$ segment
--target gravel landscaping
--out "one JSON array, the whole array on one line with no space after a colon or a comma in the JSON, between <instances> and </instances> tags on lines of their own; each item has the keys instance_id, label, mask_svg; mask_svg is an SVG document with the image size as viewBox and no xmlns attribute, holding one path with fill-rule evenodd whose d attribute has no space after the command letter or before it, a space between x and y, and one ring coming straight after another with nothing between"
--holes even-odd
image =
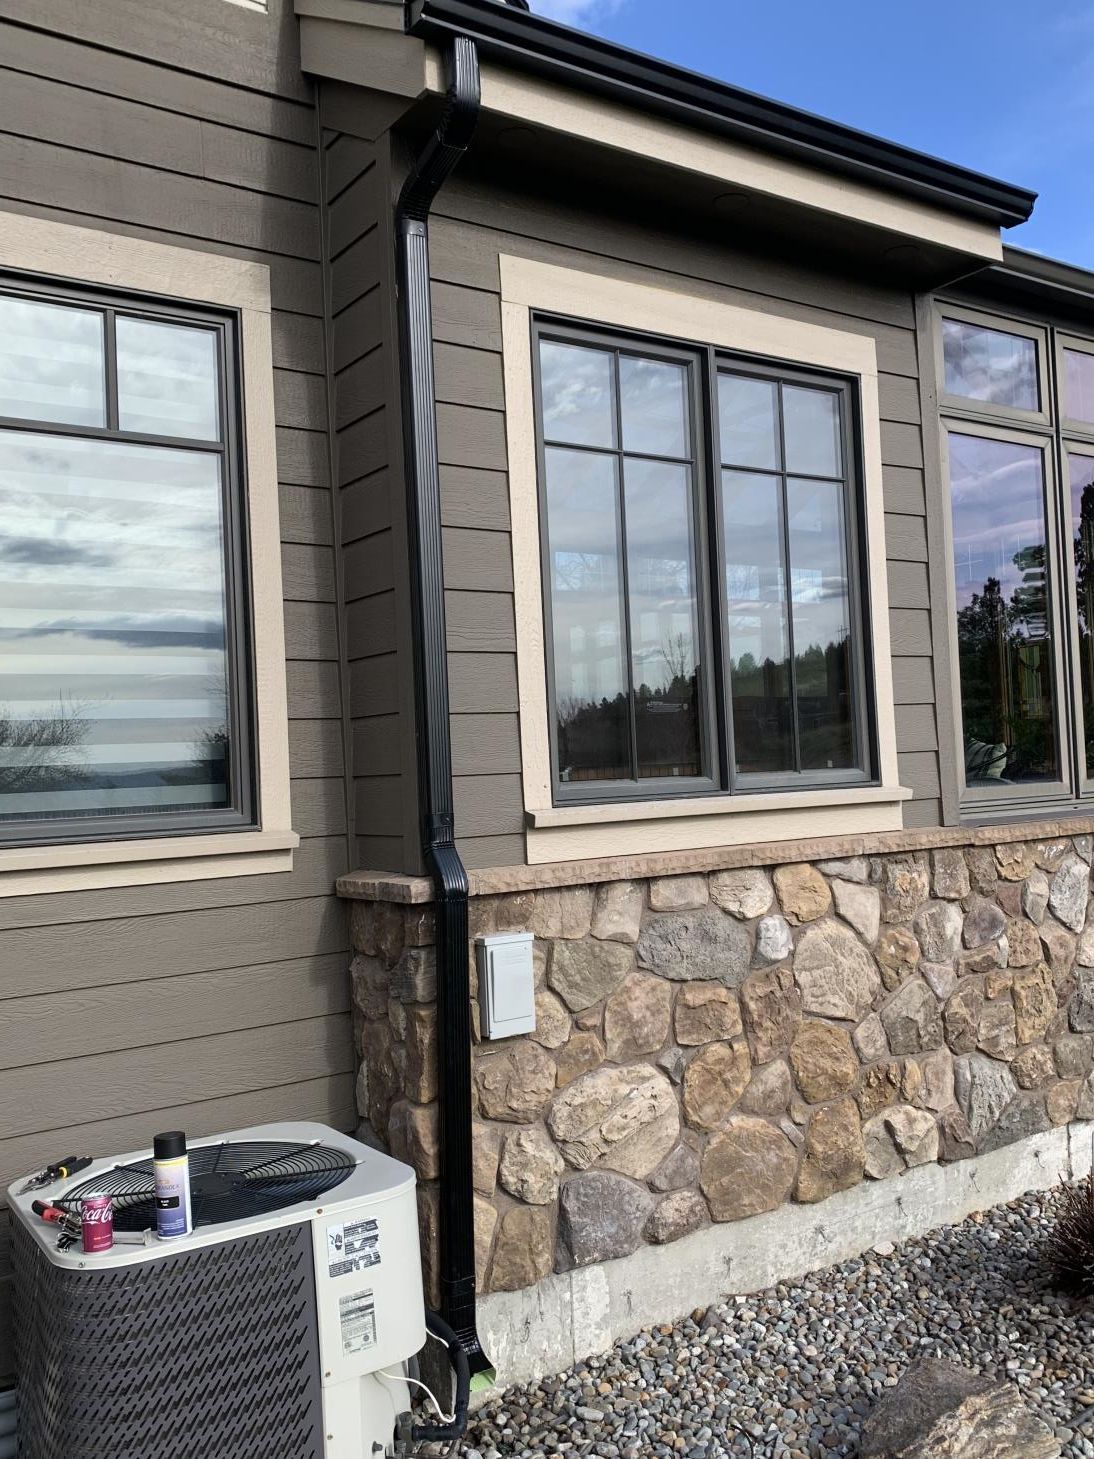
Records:
<instances>
[{"instance_id":1,"label":"gravel landscaping","mask_svg":"<svg viewBox=\"0 0 1094 1459\"><path fill-rule=\"evenodd\" d=\"M940 1356L1017 1384L1030 1408L1054 1428L1069 1459L1094 1459L1094 1303L1076 1301L1053 1292L1040 1256L1056 1203L1052 1195L1032 1195L892 1249L881 1248L793 1283L739 1298L626 1341L557 1378L505 1391L473 1416L464 1459L600 1455L624 1459L669 1456L686 1458L827 1459L856 1454L862 1419L916 1356Z\"/></svg>"}]
</instances>

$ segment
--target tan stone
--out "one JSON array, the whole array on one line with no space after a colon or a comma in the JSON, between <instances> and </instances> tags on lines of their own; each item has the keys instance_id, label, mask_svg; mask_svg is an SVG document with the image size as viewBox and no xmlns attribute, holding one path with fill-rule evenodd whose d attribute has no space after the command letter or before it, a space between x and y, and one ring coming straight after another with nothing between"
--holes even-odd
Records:
<instances>
[{"instance_id":1,"label":"tan stone","mask_svg":"<svg viewBox=\"0 0 1094 1459\"><path fill-rule=\"evenodd\" d=\"M630 944L636 943L640 934L642 913L644 905L643 883L632 881L604 883L597 888L591 927L592 935L595 939Z\"/></svg>"},{"instance_id":2,"label":"tan stone","mask_svg":"<svg viewBox=\"0 0 1094 1459\"><path fill-rule=\"evenodd\" d=\"M847 1093L855 1084L859 1071L859 1065L849 1036L845 1030L833 1024L811 1020L803 1023L796 1034L790 1048L789 1059L801 1095L809 1103L822 1103Z\"/></svg>"},{"instance_id":3,"label":"tan stone","mask_svg":"<svg viewBox=\"0 0 1094 1459\"><path fill-rule=\"evenodd\" d=\"M1043 963L1034 969L1015 973L1012 993L1016 1022L1017 1042L1022 1045L1039 1041L1046 1035L1058 1011L1058 1001L1049 969Z\"/></svg>"},{"instance_id":4,"label":"tan stone","mask_svg":"<svg viewBox=\"0 0 1094 1459\"><path fill-rule=\"evenodd\" d=\"M976 1047L979 1036L980 1019L984 1004L984 993L982 981L978 979L968 979L962 982L946 1002L943 1012L944 1029L949 1046L956 1053L969 1053Z\"/></svg>"},{"instance_id":5,"label":"tan stone","mask_svg":"<svg viewBox=\"0 0 1094 1459\"><path fill-rule=\"evenodd\" d=\"M915 1062L921 1074L921 1084L916 1102L926 1109L939 1112L953 1105L955 1096L953 1055L946 1049L940 1049L921 1055Z\"/></svg>"},{"instance_id":6,"label":"tan stone","mask_svg":"<svg viewBox=\"0 0 1094 1459\"><path fill-rule=\"evenodd\" d=\"M880 886L882 901L882 919L891 923L908 921L912 918L920 905L929 896L930 886L926 854L916 854L885 857L881 864Z\"/></svg>"},{"instance_id":7,"label":"tan stone","mask_svg":"<svg viewBox=\"0 0 1094 1459\"><path fill-rule=\"evenodd\" d=\"M876 888L836 878L832 881L831 886L836 912L857 931L867 944L872 945L877 941L880 927L880 894Z\"/></svg>"},{"instance_id":8,"label":"tan stone","mask_svg":"<svg viewBox=\"0 0 1094 1459\"><path fill-rule=\"evenodd\" d=\"M592 940L570 941L557 940L552 945L547 979L551 988L560 995L572 1011L581 1011L606 998L624 979L635 965L633 948L613 942Z\"/></svg>"},{"instance_id":9,"label":"tan stone","mask_svg":"<svg viewBox=\"0 0 1094 1459\"><path fill-rule=\"evenodd\" d=\"M506 1140L500 1163L499 1178L503 1187L511 1195L531 1205L544 1205L554 1201L559 1193L559 1179L565 1167L563 1159L542 1127L537 1125L516 1130Z\"/></svg>"},{"instance_id":10,"label":"tan stone","mask_svg":"<svg viewBox=\"0 0 1094 1459\"><path fill-rule=\"evenodd\" d=\"M731 1221L773 1210L786 1200L792 1188L798 1160L797 1152L786 1136L766 1121L740 1114L732 1118L723 1131L709 1140L701 1163L700 1184L715 1221Z\"/></svg>"},{"instance_id":11,"label":"tan stone","mask_svg":"<svg viewBox=\"0 0 1094 1459\"><path fill-rule=\"evenodd\" d=\"M568 1042L556 1054L556 1075L558 1087L564 1088L583 1075L599 1067L607 1057L603 1042L593 1030L575 1032Z\"/></svg>"},{"instance_id":12,"label":"tan stone","mask_svg":"<svg viewBox=\"0 0 1094 1459\"><path fill-rule=\"evenodd\" d=\"M1024 880L1034 870L1036 863L1034 851L1029 845L1019 842L999 844L994 849L996 866L999 876L1008 881L1015 882Z\"/></svg>"},{"instance_id":13,"label":"tan stone","mask_svg":"<svg viewBox=\"0 0 1094 1459\"><path fill-rule=\"evenodd\" d=\"M729 990L717 984L692 983L681 986L676 1001L674 1026L676 1042L688 1046L735 1038L742 1033L742 1022L738 998Z\"/></svg>"},{"instance_id":14,"label":"tan stone","mask_svg":"<svg viewBox=\"0 0 1094 1459\"><path fill-rule=\"evenodd\" d=\"M795 1199L803 1203L818 1202L838 1191L850 1188L862 1179L865 1162L865 1152L859 1115L854 1100L846 1098L835 1103L817 1107L807 1127L802 1159L795 1188Z\"/></svg>"},{"instance_id":15,"label":"tan stone","mask_svg":"<svg viewBox=\"0 0 1094 1459\"><path fill-rule=\"evenodd\" d=\"M474 1189L485 1196L492 1196L495 1189L501 1146L501 1131L477 1120L472 1127L472 1172Z\"/></svg>"},{"instance_id":16,"label":"tan stone","mask_svg":"<svg viewBox=\"0 0 1094 1459\"><path fill-rule=\"evenodd\" d=\"M881 986L878 971L869 953L848 929L831 919L825 919L808 928L797 945L793 966L794 978L802 997L803 1011L842 1020L857 1021L868 1011Z\"/></svg>"},{"instance_id":17,"label":"tan stone","mask_svg":"<svg viewBox=\"0 0 1094 1459\"><path fill-rule=\"evenodd\" d=\"M917 939L911 931L903 927L890 927L880 934L875 950L875 954L885 988L891 992L916 972L920 958L920 947Z\"/></svg>"},{"instance_id":18,"label":"tan stone","mask_svg":"<svg viewBox=\"0 0 1094 1459\"><path fill-rule=\"evenodd\" d=\"M521 1205L513 1207L504 1214L498 1229L488 1285L492 1291L516 1291L534 1285L550 1274L553 1266L553 1232L550 1208Z\"/></svg>"},{"instance_id":19,"label":"tan stone","mask_svg":"<svg viewBox=\"0 0 1094 1459\"><path fill-rule=\"evenodd\" d=\"M651 910L659 912L693 910L705 905L709 900L707 881L704 876L695 874L655 878L649 883L649 902Z\"/></svg>"},{"instance_id":20,"label":"tan stone","mask_svg":"<svg viewBox=\"0 0 1094 1459\"><path fill-rule=\"evenodd\" d=\"M440 1150L439 1107L436 1102L426 1106L408 1104L406 1111L406 1158L415 1170L420 1180L433 1180L438 1178L440 1173Z\"/></svg>"},{"instance_id":21,"label":"tan stone","mask_svg":"<svg viewBox=\"0 0 1094 1459\"><path fill-rule=\"evenodd\" d=\"M1054 920L1047 917L1039 931L1046 958L1054 975L1058 977L1066 974L1071 971L1076 959L1076 938L1074 934Z\"/></svg>"},{"instance_id":22,"label":"tan stone","mask_svg":"<svg viewBox=\"0 0 1094 1459\"><path fill-rule=\"evenodd\" d=\"M366 1025L361 1035L363 1057L368 1069L368 1117L377 1135L383 1140L386 1136L389 1113L394 1101L404 1092L406 1057L406 1046L395 1042L391 1029L384 1022Z\"/></svg>"},{"instance_id":23,"label":"tan stone","mask_svg":"<svg viewBox=\"0 0 1094 1459\"><path fill-rule=\"evenodd\" d=\"M565 1043L570 1034L571 1020L565 1006L559 998L547 989L541 989L536 993L535 1002L536 1029L530 1037L547 1049L557 1049Z\"/></svg>"},{"instance_id":24,"label":"tan stone","mask_svg":"<svg viewBox=\"0 0 1094 1459\"><path fill-rule=\"evenodd\" d=\"M646 1226L646 1237L653 1244L665 1244L677 1240L702 1226L708 1218L707 1207L701 1196L695 1191L682 1190L666 1195L657 1205Z\"/></svg>"},{"instance_id":25,"label":"tan stone","mask_svg":"<svg viewBox=\"0 0 1094 1459\"><path fill-rule=\"evenodd\" d=\"M486 1118L511 1123L532 1123L542 1115L555 1089L556 1066L553 1058L539 1046L529 1041L521 1041L502 1053L478 1059L474 1072L475 1085L482 1115Z\"/></svg>"},{"instance_id":26,"label":"tan stone","mask_svg":"<svg viewBox=\"0 0 1094 1459\"><path fill-rule=\"evenodd\" d=\"M774 873L774 883L781 907L788 920L793 923L812 922L824 916L830 909L832 899L828 884L820 873L807 862L777 867Z\"/></svg>"},{"instance_id":27,"label":"tan stone","mask_svg":"<svg viewBox=\"0 0 1094 1459\"><path fill-rule=\"evenodd\" d=\"M534 916L535 892L528 890L503 894L497 898L494 915L497 932L516 932L529 930Z\"/></svg>"},{"instance_id":28,"label":"tan stone","mask_svg":"<svg viewBox=\"0 0 1094 1459\"><path fill-rule=\"evenodd\" d=\"M793 1088L789 1067L784 1060L778 1059L753 1072L752 1078L739 1103L742 1112L776 1119L787 1112L793 1093Z\"/></svg>"},{"instance_id":29,"label":"tan stone","mask_svg":"<svg viewBox=\"0 0 1094 1459\"><path fill-rule=\"evenodd\" d=\"M765 914L771 907L774 897L773 885L766 873L757 868L741 868L716 873L710 878L709 893L712 901L719 907L741 920L751 920Z\"/></svg>"},{"instance_id":30,"label":"tan stone","mask_svg":"<svg viewBox=\"0 0 1094 1459\"><path fill-rule=\"evenodd\" d=\"M937 1160L939 1151L939 1133L934 1118L928 1113L908 1105L898 1105L877 1116L864 1127L863 1133L866 1156L865 1173L875 1179L885 1178L900 1171Z\"/></svg>"},{"instance_id":31,"label":"tan stone","mask_svg":"<svg viewBox=\"0 0 1094 1459\"><path fill-rule=\"evenodd\" d=\"M802 998L788 969L776 968L750 976L741 987L740 1000L742 1015L755 1064L763 1064L786 1052L802 1016Z\"/></svg>"},{"instance_id":32,"label":"tan stone","mask_svg":"<svg viewBox=\"0 0 1094 1459\"><path fill-rule=\"evenodd\" d=\"M890 1052L887 1036L880 1018L876 1013L872 1013L858 1025L852 1036L855 1049L863 1063L870 1063L887 1057Z\"/></svg>"},{"instance_id":33,"label":"tan stone","mask_svg":"<svg viewBox=\"0 0 1094 1459\"><path fill-rule=\"evenodd\" d=\"M405 1089L408 1097L419 1103L429 1103L438 1096L437 1018L435 1007L416 1006L408 1009L405 1041L406 1055Z\"/></svg>"},{"instance_id":34,"label":"tan stone","mask_svg":"<svg viewBox=\"0 0 1094 1459\"><path fill-rule=\"evenodd\" d=\"M597 1165L640 1179L649 1174L671 1149L679 1133L679 1112L672 1086L662 1073L646 1064L633 1064L619 1068L607 1066L583 1076L557 1095L548 1117L548 1127L567 1162L579 1170Z\"/></svg>"},{"instance_id":35,"label":"tan stone","mask_svg":"<svg viewBox=\"0 0 1094 1459\"><path fill-rule=\"evenodd\" d=\"M608 998L604 1014L604 1033L608 1058L617 1063L625 1063L642 1054L654 1053L664 1045L668 1037L671 1019L673 987L662 979L636 971Z\"/></svg>"},{"instance_id":36,"label":"tan stone","mask_svg":"<svg viewBox=\"0 0 1094 1459\"><path fill-rule=\"evenodd\" d=\"M956 975L959 982L963 978L991 973L1006 968L1008 953L1006 938L1002 936L996 940L960 954L956 961Z\"/></svg>"},{"instance_id":37,"label":"tan stone","mask_svg":"<svg viewBox=\"0 0 1094 1459\"><path fill-rule=\"evenodd\" d=\"M934 896L941 898L959 900L968 895L971 889L968 867L963 853L960 848L941 848L931 851L931 861Z\"/></svg>"},{"instance_id":38,"label":"tan stone","mask_svg":"<svg viewBox=\"0 0 1094 1459\"><path fill-rule=\"evenodd\" d=\"M986 1002L980 1017L977 1044L980 1049L994 1058L1006 1061L1013 1057L1017 1047L1014 1009L1008 1001Z\"/></svg>"},{"instance_id":39,"label":"tan stone","mask_svg":"<svg viewBox=\"0 0 1094 1459\"><path fill-rule=\"evenodd\" d=\"M1058 1126L1068 1124L1075 1118L1082 1084L1081 1080L1076 1079L1058 1083L1048 1090L1046 1097L1046 1111L1052 1126Z\"/></svg>"},{"instance_id":40,"label":"tan stone","mask_svg":"<svg viewBox=\"0 0 1094 1459\"><path fill-rule=\"evenodd\" d=\"M1011 969L1029 967L1040 962L1042 958L1041 940L1036 926L1025 918L1008 918L1005 934L1008 942L1008 964Z\"/></svg>"},{"instance_id":41,"label":"tan stone","mask_svg":"<svg viewBox=\"0 0 1094 1459\"><path fill-rule=\"evenodd\" d=\"M884 1109L899 1103L912 1103L918 1099L923 1085L923 1074L917 1061L909 1059L903 1061L889 1060L871 1066L861 1072L856 1099L863 1120L868 1120Z\"/></svg>"},{"instance_id":42,"label":"tan stone","mask_svg":"<svg viewBox=\"0 0 1094 1459\"><path fill-rule=\"evenodd\" d=\"M536 936L543 939L581 939L590 933L594 893L594 888L586 886L541 889L536 892L532 928Z\"/></svg>"},{"instance_id":43,"label":"tan stone","mask_svg":"<svg viewBox=\"0 0 1094 1459\"><path fill-rule=\"evenodd\" d=\"M704 1130L715 1130L723 1124L746 1089L751 1075L751 1064L747 1043L742 1039L733 1044L717 1043L706 1045L689 1062L684 1073L682 1092L685 1117L692 1126Z\"/></svg>"},{"instance_id":44,"label":"tan stone","mask_svg":"<svg viewBox=\"0 0 1094 1459\"><path fill-rule=\"evenodd\" d=\"M1012 1071L1020 1087L1024 1089L1043 1089L1056 1081L1056 1069L1052 1051L1044 1044L1032 1044L1019 1051L1012 1062Z\"/></svg>"},{"instance_id":45,"label":"tan stone","mask_svg":"<svg viewBox=\"0 0 1094 1459\"><path fill-rule=\"evenodd\" d=\"M944 1042L942 1014L939 1002L924 979L917 977L904 983L881 1010L881 1017L893 1053L898 1055L913 1054L941 1047Z\"/></svg>"},{"instance_id":46,"label":"tan stone","mask_svg":"<svg viewBox=\"0 0 1094 1459\"><path fill-rule=\"evenodd\" d=\"M1009 971L997 970L990 970L985 973L983 985L985 997L990 1001L1010 995L1013 987L1013 976Z\"/></svg>"},{"instance_id":47,"label":"tan stone","mask_svg":"<svg viewBox=\"0 0 1094 1459\"><path fill-rule=\"evenodd\" d=\"M498 1218L498 1213L492 1202L477 1194L473 1197L473 1210L475 1241L476 1291L480 1294L485 1293L495 1230Z\"/></svg>"}]
</instances>

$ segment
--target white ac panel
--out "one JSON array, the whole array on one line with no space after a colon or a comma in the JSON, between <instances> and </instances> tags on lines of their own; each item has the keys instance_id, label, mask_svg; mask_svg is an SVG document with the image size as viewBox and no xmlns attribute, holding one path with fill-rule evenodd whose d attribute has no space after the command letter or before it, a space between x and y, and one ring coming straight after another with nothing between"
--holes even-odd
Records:
<instances>
[{"instance_id":1,"label":"white ac panel","mask_svg":"<svg viewBox=\"0 0 1094 1459\"><path fill-rule=\"evenodd\" d=\"M21 1459L77 1459L85 1453L165 1454L164 1439L147 1415L158 1401L156 1368L132 1367L112 1391L108 1328L123 1334L126 1350L147 1359L165 1328L175 1346L188 1341L205 1363L191 1393L178 1391L185 1378L172 1379L171 1406L191 1404L206 1416L203 1430L185 1445L186 1459L246 1459L250 1439L235 1432L232 1408L249 1400L239 1371L252 1347L254 1404L276 1410L285 1397L269 1375L286 1341L277 1334L277 1322L287 1323L302 1356L286 1380L299 1389L294 1415L308 1402L317 1408L315 1446L278 1448L277 1429L254 1439L254 1458L353 1459L393 1454L396 1419L410 1407L404 1367L426 1341L414 1174L411 1168L333 1129L314 1123L278 1123L189 1142L191 1166L210 1167L192 1180L196 1191L220 1198L217 1146L226 1148L237 1166L248 1157L236 1147L285 1146L334 1152L353 1168L320 1196L259 1214L202 1225L181 1238L116 1245L99 1255L57 1248L58 1229L32 1212L33 1200L64 1201L71 1191L117 1186L120 1166L142 1166L152 1158L148 1149L97 1161L73 1178L40 1191L21 1193L22 1179L8 1190L14 1220L16 1293L19 1304L20 1403ZM89 1294L107 1349L96 1366L76 1339L77 1328L94 1339ZM273 1158L255 1179L276 1197L282 1164ZM82 1396L57 1397L55 1375L66 1370ZM224 1373L211 1357L220 1341L228 1344ZM263 1322L271 1328L268 1357L255 1332ZM311 1272L303 1271L301 1255L311 1245ZM292 1178L286 1177L280 1192L292 1192ZM222 1411L224 1433L213 1431ZM247 1429L261 1430L261 1413ZM93 1422L93 1442L82 1430Z\"/></svg>"}]
</instances>

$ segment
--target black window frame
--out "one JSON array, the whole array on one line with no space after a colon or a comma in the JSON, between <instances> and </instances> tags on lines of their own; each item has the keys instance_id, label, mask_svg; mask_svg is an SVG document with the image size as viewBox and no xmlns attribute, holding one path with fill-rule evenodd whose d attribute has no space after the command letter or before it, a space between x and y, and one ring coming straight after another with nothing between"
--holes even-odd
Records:
<instances>
[{"instance_id":1,"label":"black window frame","mask_svg":"<svg viewBox=\"0 0 1094 1459\"><path fill-rule=\"evenodd\" d=\"M676 800L864 788L879 785L879 748L874 682L860 385L857 377L690 341L537 311L530 318L539 537L552 793L554 806L671 799ZM544 430L540 344L544 340L683 364L689 369L693 475L692 492L699 650L699 727L704 776L566 783L559 776L550 555L545 484L546 449L551 443ZM795 770L774 774L738 773L734 752L728 607L725 591L724 526L718 380L726 372L833 391L840 399L843 501L851 627L852 732L858 767L845 770ZM588 448L601 454L642 455L623 451L621 436L615 448ZM773 475L788 476L810 478L808 473L788 473L779 468ZM795 746L798 733L795 707Z\"/></svg>"},{"instance_id":2,"label":"black window frame","mask_svg":"<svg viewBox=\"0 0 1094 1459\"><path fill-rule=\"evenodd\" d=\"M94 311L103 314L105 426L97 427L0 415L0 430L202 452L221 457L220 478L225 589L228 732L227 759L231 804L210 810L133 812L11 820L0 814L0 849L183 837L259 830L260 825L255 669L240 310L177 301L145 292L105 289L0 268L0 295ZM219 440L213 441L120 429L115 324L119 316L160 323L190 325L212 330L217 337Z\"/></svg>"}]
</instances>

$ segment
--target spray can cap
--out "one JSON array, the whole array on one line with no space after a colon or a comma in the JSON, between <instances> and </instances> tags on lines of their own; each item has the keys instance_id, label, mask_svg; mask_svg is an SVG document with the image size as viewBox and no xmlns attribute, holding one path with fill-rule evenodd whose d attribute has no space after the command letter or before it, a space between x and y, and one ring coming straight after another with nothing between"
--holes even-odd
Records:
<instances>
[{"instance_id":1,"label":"spray can cap","mask_svg":"<svg viewBox=\"0 0 1094 1459\"><path fill-rule=\"evenodd\" d=\"M185 1133L181 1131L171 1131L155 1135L153 1147L155 1160L167 1160L180 1158L187 1154L187 1146Z\"/></svg>"}]
</instances>

